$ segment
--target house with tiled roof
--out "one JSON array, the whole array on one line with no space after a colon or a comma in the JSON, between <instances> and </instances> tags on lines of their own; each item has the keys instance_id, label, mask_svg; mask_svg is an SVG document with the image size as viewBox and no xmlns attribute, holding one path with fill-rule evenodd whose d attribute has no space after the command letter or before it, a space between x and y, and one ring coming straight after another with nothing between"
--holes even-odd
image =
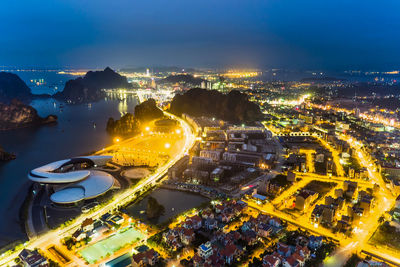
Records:
<instances>
[{"instance_id":1,"label":"house with tiled roof","mask_svg":"<svg viewBox=\"0 0 400 267\"><path fill-rule=\"evenodd\" d=\"M271 235L272 230L272 226L268 225L264 223L260 223L257 227L257 235L265 238L269 237L270 233Z\"/></svg>"},{"instance_id":2,"label":"house with tiled roof","mask_svg":"<svg viewBox=\"0 0 400 267\"><path fill-rule=\"evenodd\" d=\"M207 219L209 218L213 219L214 218L214 214L210 209L206 209L202 211L201 216L203 219Z\"/></svg>"},{"instance_id":3,"label":"house with tiled roof","mask_svg":"<svg viewBox=\"0 0 400 267\"><path fill-rule=\"evenodd\" d=\"M220 219L222 222L227 223L231 221L234 217L234 214L227 212L222 212L221 216L220 214Z\"/></svg>"},{"instance_id":4,"label":"house with tiled roof","mask_svg":"<svg viewBox=\"0 0 400 267\"><path fill-rule=\"evenodd\" d=\"M86 232L91 231L94 229L94 222L92 218L87 218L82 222L81 226L82 230Z\"/></svg>"},{"instance_id":5,"label":"house with tiled roof","mask_svg":"<svg viewBox=\"0 0 400 267\"><path fill-rule=\"evenodd\" d=\"M204 259L200 256L197 254L195 254L192 259L193 263L193 266L196 267L202 267L204 264Z\"/></svg>"},{"instance_id":6,"label":"house with tiled roof","mask_svg":"<svg viewBox=\"0 0 400 267\"><path fill-rule=\"evenodd\" d=\"M322 244L323 238L322 236L317 236L311 235L309 238L309 240L308 247L313 250L320 248Z\"/></svg>"},{"instance_id":7,"label":"house with tiled roof","mask_svg":"<svg viewBox=\"0 0 400 267\"><path fill-rule=\"evenodd\" d=\"M215 206L215 210L217 213L221 213L224 209L224 206L220 204L219 204Z\"/></svg>"},{"instance_id":8,"label":"house with tiled roof","mask_svg":"<svg viewBox=\"0 0 400 267\"><path fill-rule=\"evenodd\" d=\"M301 246L297 245L294 252L297 253L306 259L308 259L310 255L310 251L307 246Z\"/></svg>"},{"instance_id":9,"label":"house with tiled roof","mask_svg":"<svg viewBox=\"0 0 400 267\"><path fill-rule=\"evenodd\" d=\"M214 219L209 218L205 220L204 225L205 229L210 230L216 229L218 225L217 226L217 221Z\"/></svg>"},{"instance_id":10,"label":"house with tiled roof","mask_svg":"<svg viewBox=\"0 0 400 267\"><path fill-rule=\"evenodd\" d=\"M80 229L76 230L72 235L72 238L76 241L80 241L87 237L86 233Z\"/></svg>"},{"instance_id":11,"label":"house with tiled roof","mask_svg":"<svg viewBox=\"0 0 400 267\"><path fill-rule=\"evenodd\" d=\"M280 265L281 261L277 256L271 255L265 255L263 259L263 266L266 267L278 267Z\"/></svg>"},{"instance_id":12,"label":"house with tiled roof","mask_svg":"<svg viewBox=\"0 0 400 267\"><path fill-rule=\"evenodd\" d=\"M191 243L195 238L195 234L193 229L183 229L180 233L181 242L186 245L192 244Z\"/></svg>"},{"instance_id":13,"label":"house with tiled roof","mask_svg":"<svg viewBox=\"0 0 400 267\"><path fill-rule=\"evenodd\" d=\"M132 267L137 267L152 266L156 264L159 258L159 254L153 249L151 249L144 252L136 254L132 256Z\"/></svg>"},{"instance_id":14,"label":"house with tiled roof","mask_svg":"<svg viewBox=\"0 0 400 267\"><path fill-rule=\"evenodd\" d=\"M298 267L303 266L295 259L297 258L292 257L288 257L285 261L284 259L282 266L285 267Z\"/></svg>"},{"instance_id":15,"label":"house with tiled roof","mask_svg":"<svg viewBox=\"0 0 400 267\"><path fill-rule=\"evenodd\" d=\"M24 265L24 266L33 267L46 267L50 266L46 258L45 258L35 250L32 250L24 249L19 253L19 257Z\"/></svg>"},{"instance_id":16,"label":"house with tiled roof","mask_svg":"<svg viewBox=\"0 0 400 267\"><path fill-rule=\"evenodd\" d=\"M291 251L289 246L286 244L279 242L277 246L277 252L284 257L287 257L291 255Z\"/></svg>"},{"instance_id":17,"label":"house with tiled roof","mask_svg":"<svg viewBox=\"0 0 400 267\"><path fill-rule=\"evenodd\" d=\"M233 263L238 252L238 248L233 244L231 244L222 249L220 253L223 258L224 258L225 262L225 263L229 265Z\"/></svg>"},{"instance_id":18,"label":"house with tiled roof","mask_svg":"<svg viewBox=\"0 0 400 267\"><path fill-rule=\"evenodd\" d=\"M257 235L255 231L253 230L249 230L244 232L243 233L243 237L246 243L251 246L252 245L254 245L257 241Z\"/></svg>"},{"instance_id":19,"label":"house with tiled roof","mask_svg":"<svg viewBox=\"0 0 400 267\"><path fill-rule=\"evenodd\" d=\"M296 252L294 253L289 257L291 257L295 259L298 263L299 261L300 266L303 266L305 262L306 259L298 253Z\"/></svg>"},{"instance_id":20,"label":"house with tiled roof","mask_svg":"<svg viewBox=\"0 0 400 267\"><path fill-rule=\"evenodd\" d=\"M188 218L192 221L193 228L196 229L200 229L202 226L202 218L200 216L196 215Z\"/></svg>"}]
</instances>

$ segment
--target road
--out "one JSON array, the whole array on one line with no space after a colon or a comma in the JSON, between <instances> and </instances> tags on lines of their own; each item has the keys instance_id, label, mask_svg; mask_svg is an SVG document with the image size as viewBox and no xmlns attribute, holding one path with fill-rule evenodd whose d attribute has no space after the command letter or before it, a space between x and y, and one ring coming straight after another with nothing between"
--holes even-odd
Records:
<instances>
[{"instance_id":1,"label":"road","mask_svg":"<svg viewBox=\"0 0 400 267\"><path fill-rule=\"evenodd\" d=\"M337 182L341 184L348 179L345 175L342 167L339 161L339 155L335 149L324 140L319 138L319 141L332 152L338 175L330 177L313 173L302 173L296 172L296 176L302 178L302 180L294 184L271 202L263 205L259 205L252 201L247 201L250 207L254 208L262 212L276 217L296 226L314 233L337 240L341 246L324 262L324 266L342 266L353 253L369 253L389 262L400 266L400 253L390 250L382 248L377 248L367 243L380 224L379 219L384 213L392 208L395 202L396 197L386 188L386 184L382 177L374 167L373 160L363 149L362 143L354 140L348 136L342 135L339 137L349 143L352 148L356 150L356 157L361 166L367 168L369 176L369 181L357 180L358 186L363 189L367 187L372 188L374 184L378 184L380 188L379 192L375 195L375 205L371 210L369 215L363 217L351 237L346 237L341 234L335 234L331 231L322 227L315 227L310 223L308 211L305 216L295 217L277 209L287 198L291 196L298 190L306 185L309 181L316 180L330 182ZM333 195L334 187L327 195Z\"/></svg>"},{"instance_id":2,"label":"road","mask_svg":"<svg viewBox=\"0 0 400 267\"><path fill-rule=\"evenodd\" d=\"M139 184L134 188L124 191L117 195L113 201L93 212L88 214L83 214L74 220L72 224L62 229L58 229L52 230L34 240L26 242L26 248L30 249L39 248L46 249L50 246L58 243L60 239L71 234L79 228L83 221L87 218L91 218L95 219L119 206L129 202L136 198L135 193L143 189L147 186L156 185L158 180L162 178L167 173L168 169L172 166L182 157L186 154L193 145L195 141L195 137L189 124L180 118L172 114L165 112L165 115L176 120L180 123L185 139L184 145L179 153L167 163L159 168L154 174L150 176L143 182ZM0 266L5 266L8 264L14 265L13 261L18 255L20 251L19 250L6 257L2 257L0 260Z\"/></svg>"},{"instance_id":3,"label":"road","mask_svg":"<svg viewBox=\"0 0 400 267\"><path fill-rule=\"evenodd\" d=\"M328 262L324 266L330 267L343 265L353 253L359 253L363 251L373 254L378 255L382 258L400 265L400 258L398 253L386 251L377 251L378 249L368 244L368 241L379 226L379 219L384 213L392 208L395 202L395 198L390 191L386 188L386 184L380 173L377 172L374 167L372 158L363 150L363 144L345 135L341 135L340 138L348 142L351 147L356 150L357 159L362 167L367 168L369 175L371 185L377 184L381 187L375 199L375 207L370 211L370 215L363 219L360 224L356 233L354 233L353 237L347 239L342 242L343 244L341 248L337 250Z\"/></svg>"}]
</instances>

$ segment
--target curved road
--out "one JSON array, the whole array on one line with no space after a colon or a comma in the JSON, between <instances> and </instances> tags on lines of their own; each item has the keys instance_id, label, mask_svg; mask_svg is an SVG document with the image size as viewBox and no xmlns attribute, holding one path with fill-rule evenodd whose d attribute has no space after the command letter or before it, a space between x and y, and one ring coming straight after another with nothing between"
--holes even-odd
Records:
<instances>
[{"instance_id":1,"label":"curved road","mask_svg":"<svg viewBox=\"0 0 400 267\"><path fill-rule=\"evenodd\" d=\"M129 202L136 198L135 193L150 185L155 185L160 182L159 180L167 173L168 169L172 166L181 158L186 154L193 145L195 141L195 136L192 131L192 129L188 123L182 119L170 113L163 112L169 117L178 121L182 127L185 138L185 144L175 158L171 159L168 163L160 167L156 172L143 182L137 185L135 188L129 189L116 196L115 200L114 200L105 206L91 213L79 215L71 225L59 230L52 230L41 236L36 239L28 241L25 248L31 249L38 248L45 249L54 244L64 237L71 234L79 228L83 221L87 218L97 218L106 213L114 209L118 206ZM0 266L4 266L8 264L13 264L13 259L17 257L21 250L18 250L10 255L0 259Z\"/></svg>"}]
</instances>

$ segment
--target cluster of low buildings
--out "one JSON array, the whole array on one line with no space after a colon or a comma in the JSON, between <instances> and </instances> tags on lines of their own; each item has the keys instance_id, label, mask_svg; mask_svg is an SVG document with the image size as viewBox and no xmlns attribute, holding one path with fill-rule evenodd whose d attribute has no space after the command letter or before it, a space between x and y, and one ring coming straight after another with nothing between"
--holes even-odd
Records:
<instances>
[{"instance_id":1,"label":"cluster of low buildings","mask_svg":"<svg viewBox=\"0 0 400 267\"><path fill-rule=\"evenodd\" d=\"M318 193L311 190L306 189L302 189L296 196L295 205L295 209L302 211L303 211L310 207L311 204L317 199L319 194Z\"/></svg>"},{"instance_id":2,"label":"cluster of low buildings","mask_svg":"<svg viewBox=\"0 0 400 267\"><path fill-rule=\"evenodd\" d=\"M338 188L334 190L334 195L325 196L324 204L316 205L313 210L311 216L311 220L314 224L323 226L329 228L335 228L339 231L347 233L352 229L357 226L361 218L368 215L374 204L373 189L362 190L358 190L357 182L348 180L343 183L343 188Z\"/></svg>"},{"instance_id":3,"label":"cluster of low buildings","mask_svg":"<svg viewBox=\"0 0 400 267\"><path fill-rule=\"evenodd\" d=\"M313 252L317 250L322 246L323 242L323 237L311 235L309 237L301 235L296 238L295 244L287 244L283 242L278 242L276 247L273 253L265 255L262 260L264 267L276 267L280 266L287 267L297 267L304 266L306 261L311 258Z\"/></svg>"},{"instance_id":4,"label":"cluster of low buildings","mask_svg":"<svg viewBox=\"0 0 400 267\"><path fill-rule=\"evenodd\" d=\"M279 219L260 214L257 218L252 217L241 225L238 230L220 231L214 232L211 239L197 248L197 251L193 258L193 266L223 266L230 265L240 260L244 257L248 257L251 252L253 247L258 244L260 238L266 238L281 231L282 227L282 223Z\"/></svg>"},{"instance_id":5,"label":"cluster of low buildings","mask_svg":"<svg viewBox=\"0 0 400 267\"><path fill-rule=\"evenodd\" d=\"M272 134L262 126L237 126L229 125L222 121L217 121L200 117L202 118L190 118L195 124L201 139L189 155L185 156L169 169L168 173L170 180L181 181L194 184L200 184L219 187L226 193L230 193L249 181L259 176L264 172L274 166L277 157L276 152L276 146L272 139Z\"/></svg>"},{"instance_id":6,"label":"cluster of low buildings","mask_svg":"<svg viewBox=\"0 0 400 267\"><path fill-rule=\"evenodd\" d=\"M163 234L163 241L170 250L175 251L179 251L188 247L194 247L196 253L190 260L194 266L225 266L231 264L242 258L244 254L249 255L251 249L258 243L260 238L266 238L281 231L283 227L283 223L279 219L265 215L259 215L255 218L251 217L243 223L238 219L246 213L247 204L241 201L227 200L202 210L199 214L187 218L177 226L167 231ZM199 240L204 240L204 237L207 241L198 246L195 246Z\"/></svg>"},{"instance_id":7,"label":"cluster of low buildings","mask_svg":"<svg viewBox=\"0 0 400 267\"><path fill-rule=\"evenodd\" d=\"M190 245L195 238L195 233L200 230L209 231L215 231L222 230L228 222L236 218L248 207L244 202L231 200L232 201L225 201L221 204L216 205L214 210L208 209L203 210L201 214L186 218L186 220L176 227L167 231L163 236L165 242L171 250L175 251L185 246Z\"/></svg>"},{"instance_id":8,"label":"cluster of low buildings","mask_svg":"<svg viewBox=\"0 0 400 267\"><path fill-rule=\"evenodd\" d=\"M71 237L74 242L78 242L82 240L87 240L96 237L101 236L105 232L113 228L118 227L123 224L125 220L124 216L119 214L112 215L109 213L105 213L101 218L97 220L93 220L92 218L87 218L82 222L81 227L74 232Z\"/></svg>"},{"instance_id":9,"label":"cluster of low buildings","mask_svg":"<svg viewBox=\"0 0 400 267\"><path fill-rule=\"evenodd\" d=\"M50 265L49 261L36 250L23 249L19 254L19 259L20 259L23 266L30 267L49 267Z\"/></svg>"},{"instance_id":10,"label":"cluster of low buildings","mask_svg":"<svg viewBox=\"0 0 400 267\"><path fill-rule=\"evenodd\" d=\"M132 267L152 266L154 266L160 260L160 256L158 252L157 252L153 249L148 249L148 250L133 255L132 258Z\"/></svg>"}]
</instances>

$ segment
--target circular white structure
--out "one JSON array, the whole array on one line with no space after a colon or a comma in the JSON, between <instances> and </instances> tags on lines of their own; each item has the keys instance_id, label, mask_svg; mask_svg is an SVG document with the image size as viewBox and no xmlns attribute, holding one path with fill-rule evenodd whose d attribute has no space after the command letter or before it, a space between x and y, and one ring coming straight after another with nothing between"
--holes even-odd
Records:
<instances>
[{"instance_id":1,"label":"circular white structure","mask_svg":"<svg viewBox=\"0 0 400 267\"><path fill-rule=\"evenodd\" d=\"M77 202L82 200L95 198L105 193L113 187L114 183L114 177L109 174L105 172L101 171L92 170L87 178L77 183L71 184L57 191L50 196L50 199L54 202L60 204L68 204Z\"/></svg>"},{"instance_id":2,"label":"circular white structure","mask_svg":"<svg viewBox=\"0 0 400 267\"><path fill-rule=\"evenodd\" d=\"M112 158L112 156L87 156L81 157L57 161L32 170L28 175L29 180L44 184L58 185L54 187L55 191L50 197L51 201L58 204L69 204L78 202L87 199L91 199L99 196L105 193L114 186L115 181L113 176L103 171L93 170L88 170L91 168L106 165Z\"/></svg>"}]
</instances>

